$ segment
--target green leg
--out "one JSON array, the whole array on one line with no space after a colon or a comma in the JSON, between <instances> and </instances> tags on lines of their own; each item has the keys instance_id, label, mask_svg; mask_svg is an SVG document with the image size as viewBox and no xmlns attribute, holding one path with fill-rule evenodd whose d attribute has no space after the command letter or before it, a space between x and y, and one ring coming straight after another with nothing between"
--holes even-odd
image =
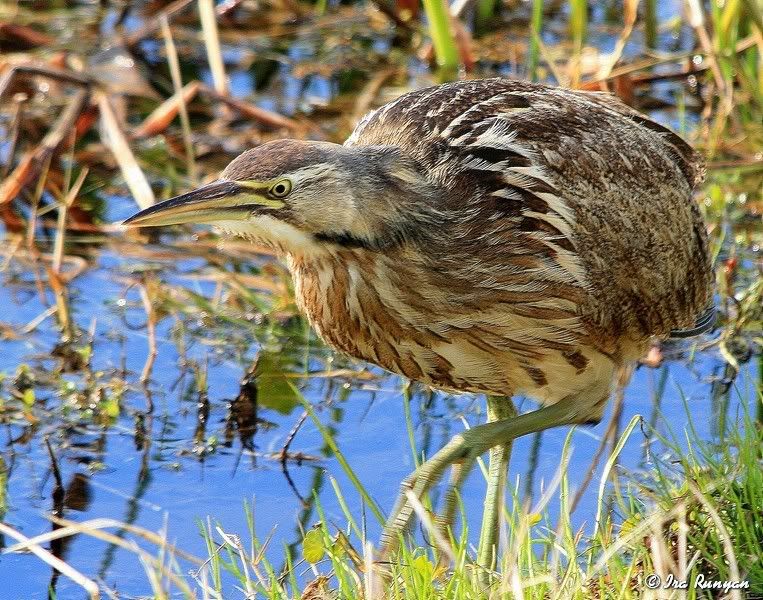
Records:
<instances>
[{"instance_id":1,"label":"green leg","mask_svg":"<svg viewBox=\"0 0 763 600\"><path fill-rule=\"evenodd\" d=\"M471 471L474 461L464 460L452 463L450 482L445 497L442 510L437 519L437 524L441 534L445 539L449 539L450 532L454 523L456 510L458 502L458 495L466 478Z\"/></svg>"},{"instance_id":2,"label":"green leg","mask_svg":"<svg viewBox=\"0 0 763 600\"><path fill-rule=\"evenodd\" d=\"M419 499L441 478L446 468L457 462L463 462L461 469L467 470L481 454L496 445L505 445L521 436L554 427L585 422L590 419L590 405L575 396L571 396L553 405L512 418L484 424L455 435L448 444L405 479L401 486L401 492L382 533L380 560L384 560L397 546L401 535L406 531L414 510L407 499L406 494L410 489ZM459 479L463 479L463 475L459 474Z\"/></svg>"},{"instance_id":3,"label":"green leg","mask_svg":"<svg viewBox=\"0 0 763 600\"><path fill-rule=\"evenodd\" d=\"M487 569L494 569L498 546L498 536L501 511L504 505L504 493L506 485L507 471L511 453L512 441L507 443L494 446L489 450L489 463L487 484L482 523L478 547L477 564ZM510 397L501 397L487 396L487 422L491 423L509 419L516 416L516 410Z\"/></svg>"},{"instance_id":4,"label":"green leg","mask_svg":"<svg viewBox=\"0 0 763 600\"><path fill-rule=\"evenodd\" d=\"M490 449L489 453L490 461L487 496L485 502L485 510L490 512L490 518L483 518L483 525L480 540L484 538L487 524L494 521L497 526L500 509L495 507L502 505L502 492L505 486L505 476L511 451L510 445L506 448L499 446ZM438 520L441 528L441 533L446 537L455 520L455 515L458 494L466 478L470 472L474 461L465 460L452 464L451 482L445 497L444 508ZM503 396L499 397L487 396L487 423L510 418L516 415L516 411L510 397ZM488 545L493 544L487 539ZM485 517L489 516L487 511Z\"/></svg>"}]
</instances>

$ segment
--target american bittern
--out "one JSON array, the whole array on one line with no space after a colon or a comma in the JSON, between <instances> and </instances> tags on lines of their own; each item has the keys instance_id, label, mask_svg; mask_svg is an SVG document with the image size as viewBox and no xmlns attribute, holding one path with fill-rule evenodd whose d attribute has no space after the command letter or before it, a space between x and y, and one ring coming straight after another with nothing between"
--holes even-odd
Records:
<instances>
[{"instance_id":1,"label":"american bittern","mask_svg":"<svg viewBox=\"0 0 763 600\"><path fill-rule=\"evenodd\" d=\"M382 537L386 549L393 548L413 514L406 491L422 497L450 465L454 473L443 522L452 521L455 493L479 455L490 450L490 473L478 562L488 565L495 551L497 523L511 441L519 436L560 425L596 422L601 418L618 370L638 360L654 337L698 332L711 320L700 317L708 305L713 280L704 224L691 192L704 173L697 155L680 137L606 94L577 92L518 81L493 79L454 82L409 93L365 116L344 145L286 140L265 143L236 157L215 182L142 211L125 223L136 226L215 222L223 231L269 244L285 257L294 279L297 301L317 332L331 347L433 387L488 394L488 423L460 433L405 481ZM543 407L515 417L509 395L530 395Z\"/></svg>"}]
</instances>

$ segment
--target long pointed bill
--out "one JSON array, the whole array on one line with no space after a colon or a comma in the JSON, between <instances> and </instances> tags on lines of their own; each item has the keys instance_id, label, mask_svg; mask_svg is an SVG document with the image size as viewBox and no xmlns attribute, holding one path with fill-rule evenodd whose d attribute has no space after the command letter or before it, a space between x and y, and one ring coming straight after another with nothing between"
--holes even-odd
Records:
<instances>
[{"instance_id":1,"label":"long pointed bill","mask_svg":"<svg viewBox=\"0 0 763 600\"><path fill-rule=\"evenodd\" d=\"M141 211L124 221L123 225L138 227L148 227L190 223L207 223L223 220L244 220L254 209L273 203L266 198L259 198L244 186L232 181L221 180L216 181L190 192L159 203Z\"/></svg>"}]
</instances>

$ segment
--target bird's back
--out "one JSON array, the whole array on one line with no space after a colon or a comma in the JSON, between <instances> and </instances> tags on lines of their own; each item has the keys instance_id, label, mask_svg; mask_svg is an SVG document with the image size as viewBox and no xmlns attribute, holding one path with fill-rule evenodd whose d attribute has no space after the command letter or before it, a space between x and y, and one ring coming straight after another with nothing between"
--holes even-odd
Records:
<instances>
[{"instance_id":1,"label":"bird's back","mask_svg":"<svg viewBox=\"0 0 763 600\"><path fill-rule=\"evenodd\" d=\"M358 126L345 145L395 145L416 159L428 176L448 191L440 200L442 213L454 216L443 237L451 251L438 253L440 272L456 278L460 270L481 273L505 291L509 300L511 289L523 315L554 322L553 297L561 308L573 303L590 342L611 355L623 351L623 340L633 341L638 348L651 336L666 335L672 330L691 326L710 300L712 277L704 225L691 191L704 175L701 160L680 137L606 94L581 92L504 79L457 82L409 93L371 113Z\"/></svg>"}]
</instances>

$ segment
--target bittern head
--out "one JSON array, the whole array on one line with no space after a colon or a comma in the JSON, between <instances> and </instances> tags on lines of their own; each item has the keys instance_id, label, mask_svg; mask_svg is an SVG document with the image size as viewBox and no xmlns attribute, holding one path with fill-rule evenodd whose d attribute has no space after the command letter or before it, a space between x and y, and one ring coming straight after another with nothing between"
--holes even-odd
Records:
<instances>
[{"instance_id":1,"label":"bittern head","mask_svg":"<svg viewBox=\"0 0 763 600\"><path fill-rule=\"evenodd\" d=\"M431 199L435 192L415 161L393 146L346 147L331 143L278 140L246 151L231 162L217 180L193 191L157 204L138 213L125 221L125 225L145 227L187 223L213 223L225 232L264 242L291 254L339 246L381 248L411 237L416 229L434 218Z\"/></svg>"}]
</instances>

